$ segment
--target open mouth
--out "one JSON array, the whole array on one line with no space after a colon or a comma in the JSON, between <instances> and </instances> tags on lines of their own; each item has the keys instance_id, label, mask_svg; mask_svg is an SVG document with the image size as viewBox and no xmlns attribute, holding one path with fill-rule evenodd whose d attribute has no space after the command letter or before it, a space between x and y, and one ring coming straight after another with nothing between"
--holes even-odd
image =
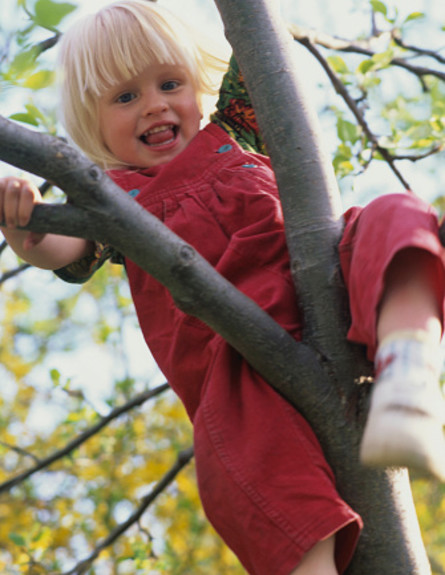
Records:
<instances>
[{"instance_id":1,"label":"open mouth","mask_svg":"<svg viewBox=\"0 0 445 575\"><path fill-rule=\"evenodd\" d=\"M174 125L164 125L162 126L157 126L150 129L145 132L140 136L140 140L146 145L151 146L160 146L172 143L176 139L178 128Z\"/></svg>"}]
</instances>

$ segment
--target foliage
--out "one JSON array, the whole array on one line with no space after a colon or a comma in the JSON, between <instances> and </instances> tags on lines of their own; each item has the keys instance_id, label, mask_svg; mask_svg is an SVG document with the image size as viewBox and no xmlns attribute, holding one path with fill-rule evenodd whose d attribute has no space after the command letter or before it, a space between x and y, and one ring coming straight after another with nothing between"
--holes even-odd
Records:
<instances>
[{"instance_id":1,"label":"foliage","mask_svg":"<svg viewBox=\"0 0 445 575\"><path fill-rule=\"evenodd\" d=\"M0 373L2 384L0 408L0 568L5 575L50 573L127 574L242 574L243 569L207 524L198 500L193 466L185 455L192 442L192 430L182 407L162 383L162 378L141 343L128 291L120 266L107 266L82 288L66 286L47 273L24 268L3 245L0 263L0 317ZM335 39L321 41L300 31L293 36L320 62L338 96L326 96L323 114L335 127L331 156L339 178L350 182L378 165L388 166L395 180L408 186L407 178L398 165L423 161L432 169L445 143L445 90L443 62L438 51L406 44L411 30L425 22L427 16L416 11L403 16L388 2L362 0L362 5L369 8L372 31L365 40L350 40L339 46ZM14 96L10 118L54 134L58 132L52 88L54 81L52 48L75 5L47 0L18 0L12 30L1 24L2 44L0 55L0 96L5 104ZM417 478L413 483L419 516L435 575L445 574L444 487ZM131 516L135 516L146 498L174 468L174 476L141 516L112 538ZM8 482L25 471L42 468L11 486ZM50 190L51 200L62 200L59 190ZM112 537L99 554L98 545Z\"/></svg>"}]
</instances>

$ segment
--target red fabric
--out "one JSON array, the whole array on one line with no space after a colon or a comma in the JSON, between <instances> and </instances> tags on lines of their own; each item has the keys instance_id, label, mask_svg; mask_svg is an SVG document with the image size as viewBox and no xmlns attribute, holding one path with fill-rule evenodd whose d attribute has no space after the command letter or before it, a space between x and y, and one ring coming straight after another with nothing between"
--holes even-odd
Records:
<instances>
[{"instance_id":1,"label":"red fabric","mask_svg":"<svg viewBox=\"0 0 445 575\"><path fill-rule=\"evenodd\" d=\"M237 555L249 573L257 575L287 575L315 543L337 531L337 560L339 571L343 572L353 553L361 526L361 519L337 494L333 474L310 427L300 414L277 394L223 339L202 323L178 310L166 289L128 260L126 265L133 297L143 333L158 364L183 402L194 425L196 461L200 494L207 515L219 533ZM113 179L127 191L139 190L136 200L195 248L224 276L253 299L298 340L301 335L301 319L290 275L281 208L268 158L245 152L221 129L211 124L197 136L183 153L166 166L138 173L111 172ZM361 299L361 271L351 272L351 266L361 261L360 252L354 256L355 230L366 217L359 211L351 211L347 216L348 228L341 250L343 265L354 300L352 310L367 325L372 324L381 281L372 276L372 311L364 311L354 298ZM389 253L376 268L381 277L393 251L391 243ZM373 330L368 328L362 340L372 346ZM363 239L363 248L368 256L375 251ZM357 337L358 326L354 322L351 337Z\"/></svg>"},{"instance_id":2,"label":"red fabric","mask_svg":"<svg viewBox=\"0 0 445 575\"><path fill-rule=\"evenodd\" d=\"M376 348L376 314L383 290L385 271L396 254L407 248L420 248L436 256L435 269L431 271L436 288L438 301L444 310L444 251L438 237L438 221L436 212L432 207L410 193L383 195L363 208L351 208L345 215L346 226L339 246L340 260L349 295L352 322L347 339L367 345L369 359L373 359Z\"/></svg>"}]
</instances>

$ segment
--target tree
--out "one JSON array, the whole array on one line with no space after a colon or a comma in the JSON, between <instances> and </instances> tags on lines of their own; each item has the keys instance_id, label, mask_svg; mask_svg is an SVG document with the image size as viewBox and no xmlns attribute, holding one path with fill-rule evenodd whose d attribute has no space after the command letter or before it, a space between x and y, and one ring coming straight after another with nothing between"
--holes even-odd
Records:
<instances>
[{"instance_id":1,"label":"tree","mask_svg":"<svg viewBox=\"0 0 445 575\"><path fill-rule=\"evenodd\" d=\"M237 4L219 0L218 4L230 39L245 74L276 171L285 212L290 252L307 322L304 344L296 344L263 313L218 277L196 253L120 193L97 169L62 142L26 130L3 119L0 123L0 156L3 160L50 180L67 192L74 204L63 206L44 206L37 211L29 227L37 231L47 230L108 241L167 285L182 309L202 319L221 333L282 393L302 411L312 423L335 470L342 494L364 517L367 528L350 573L428 573L424 553L416 532L409 532L407 514L412 518L406 473L364 471L355 461L368 386L355 386L353 380L370 373L360 351L345 344L346 319L344 299L335 256L335 247L340 231L340 205L335 180L322 150L311 108L301 97L301 82L289 82L295 68L289 58L289 50L270 3L247 1ZM377 140L355 101L349 97L349 104L360 127L339 116L339 132L342 142L336 156L336 165L344 172L353 161L352 146L361 147L357 162L370 162L374 156L385 158L404 186L406 181L397 169L395 156ZM364 91L368 89L376 70L384 66L400 65L389 52L379 58L368 51L368 63L362 65L361 75L369 75L360 87ZM330 60L335 68L328 68L331 79L348 102L348 93L335 72L347 73L338 57ZM294 36L323 62L311 36L300 29L294 29ZM274 105L278 93L286 108L295 110L296 121L282 125L282 114ZM430 133L428 150L417 157L433 153L443 138L443 124ZM323 264L318 266L320 274L314 277L311 257ZM385 5L373 2L374 9L385 16ZM303 227L305 233L299 235L299 251L295 250L296 233ZM138 250L139 238L152 249ZM354 49L354 44L343 44L336 49ZM442 89L434 84L429 89L440 94ZM255 39L255 45L243 44L246 39ZM294 189L301 193L295 206ZM191 452L186 452L179 464L189 458ZM326 315L336 320L326 323ZM34 60L36 51L27 56ZM18 545L26 543L16 538Z\"/></svg>"}]
</instances>

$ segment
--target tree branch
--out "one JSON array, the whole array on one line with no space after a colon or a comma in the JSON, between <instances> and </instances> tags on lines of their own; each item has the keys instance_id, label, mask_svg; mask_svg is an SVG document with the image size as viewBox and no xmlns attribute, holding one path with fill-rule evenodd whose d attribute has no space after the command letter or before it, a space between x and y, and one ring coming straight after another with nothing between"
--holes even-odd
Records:
<instances>
[{"instance_id":1,"label":"tree branch","mask_svg":"<svg viewBox=\"0 0 445 575\"><path fill-rule=\"evenodd\" d=\"M29 264L22 264L17 267L11 270L9 270L0 276L0 285L4 283L6 281L16 276L27 269L31 267Z\"/></svg>"},{"instance_id":2,"label":"tree branch","mask_svg":"<svg viewBox=\"0 0 445 575\"><path fill-rule=\"evenodd\" d=\"M169 384L164 384L142 393L123 405L112 410L108 415L101 418L98 423L90 427L80 434L74 439L66 444L63 448L57 450L47 457L42 459L38 459L33 455L37 462L34 466L12 478L0 484L0 493L6 492L24 481L34 474L50 466L57 461L65 457L97 433L111 422L125 413L141 405L147 401L157 396L170 388ZM30 455L27 451L25 455Z\"/></svg>"},{"instance_id":3,"label":"tree branch","mask_svg":"<svg viewBox=\"0 0 445 575\"><path fill-rule=\"evenodd\" d=\"M308 42L312 44L317 44L326 48L334 51L360 54L371 58L377 54L377 52L369 48L370 40L360 42L354 41L350 41L339 38L294 24L290 24L289 29L296 40L304 45ZM423 66L417 66L409 62L403 58L394 58L389 61L391 65L402 68L422 79L425 76L433 76L445 82L445 73L435 69ZM406 46L399 40L397 42L402 47L422 55L433 57L439 62L443 63L444 58L432 51L417 49L412 46ZM396 41L396 36L392 35L392 38Z\"/></svg>"},{"instance_id":4,"label":"tree branch","mask_svg":"<svg viewBox=\"0 0 445 575\"><path fill-rule=\"evenodd\" d=\"M435 60L441 64L445 64L445 57L440 54L436 51L422 48L412 45L405 43L401 37L400 38L400 34L396 29L392 33L392 37L395 43L399 46L405 50L413 52L415 55L425 57L423 56L429 57Z\"/></svg>"},{"instance_id":5,"label":"tree branch","mask_svg":"<svg viewBox=\"0 0 445 575\"><path fill-rule=\"evenodd\" d=\"M377 138L372 131L366 121L364 116L344 85L331 68L326 60L316 48L315 45L306 39L301 39L300 43L306 47L315 57L319 62L325 71L336 91L343 99L361 127L365 135L372 144L372 153L379 152L401 183L404 189L411 189L409 184L395 165L396 158L385 148L380 145Z\"/></svg>"},{"instance_id":6,"label":"tree branch","mask_svg":"<svg viewBox=\"0 0 445 575\"><path fill-rule=\"evenodd\" d=\"M103 550L111 545L126 531L133 525L137 523L150 504L169 486L183 468L189 463L193 456L193 448L190 447L178 454L176 463L164 476L156 485L150 493L143 497L136 511L130 515L128 519L115 527L94 549L88 557L80 562L74 567L60 575L83 575L91 566L94 561L100 554Z\"/></svg>"},{"instance_id":7,"label":"tree branch","mask_svg":"<svg viewBox=\"0 0 445 575\"><path fill-rule=\"evenodd\" d=\"M0 159L49 180L67 193L71 201L68 205L37 205L27 229L96 239L111 245L167 287L178 305L183 311L200 319L225 338L271 384L294 404L323 431L325 418L320 415L318 397L328 397L333 419L342 407L337 396L318 360L317 354L306 345L298 343L263 310L215 271L212 266L193 249L126 194L84 156L59 139L32 131L0 117Z\"/></svg>"}]
</instances>

